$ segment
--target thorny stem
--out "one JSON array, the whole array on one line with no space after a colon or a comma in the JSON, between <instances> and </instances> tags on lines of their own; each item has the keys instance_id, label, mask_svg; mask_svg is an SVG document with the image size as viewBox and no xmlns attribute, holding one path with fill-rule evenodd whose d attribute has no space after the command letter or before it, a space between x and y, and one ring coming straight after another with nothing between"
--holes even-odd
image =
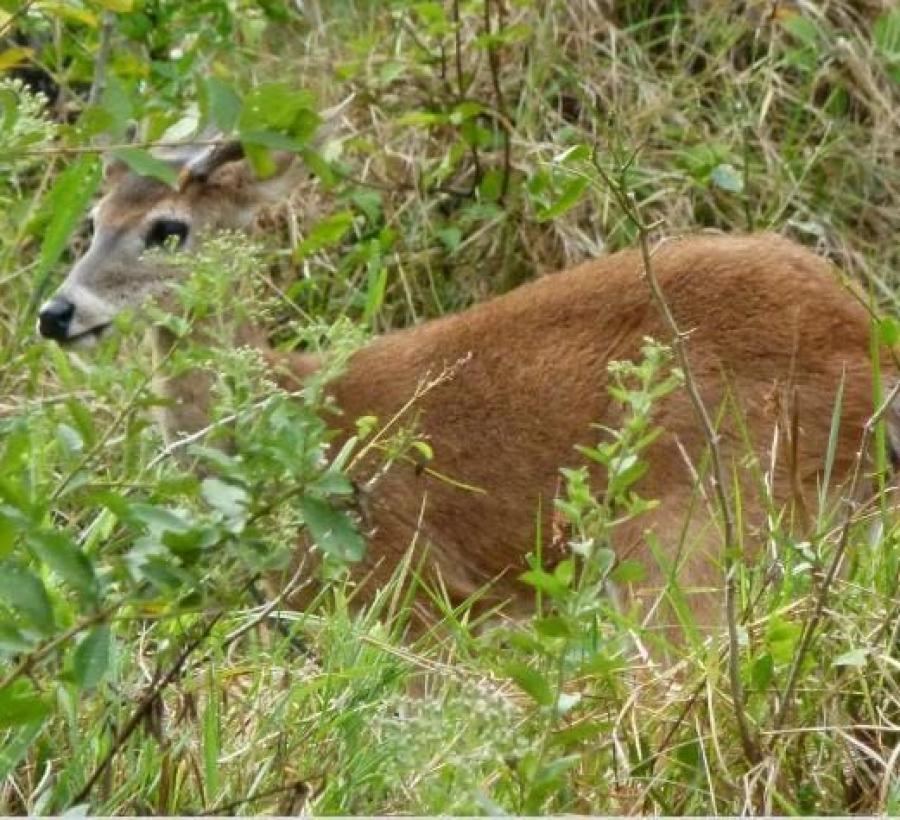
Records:
<instances>
[{"instance_id":1,"label":"thorny stem","mask_svg":"<svg viewBox=\"0 0 900 820\"><path fill-rule=\"evenodd\" d=\"M719 444L720 439L693 375L685 343L685 336L680 330L652 267L653 251L650 246L649 231L651 227L644 222L636 199L623 182L618 183L612 180L599 162L596 147L592 159L594 166L618 202L626 216L637 228L644 276L650 289L652 298L672 338L672 345L684 377L685 387L710 451L711 481L722 520L725 549L725 567L724 592L729 651L728 656L728 674L736 722L744 756L751 765L756 765L761 759L759 748L747 721L745 693L740 675L736 596L736 579L737 563L734 558L738 545L731 502L728 496L725 468Z\"/></svg>"},{"instance_id":2,"label":"thorny stem","mask_svg":"<svg viewBox=\"0 0 900 820\"><path fill-rule=\"evenodd\" d=\"M900 382L897 382L864 426L859 449L857 453L850 483L845 497L846 503L846 514L842 523L840 538L816 599L816 604L812 615L806 623L799 647L794 657L787 681L779 701L779 708L773 723L776 732L782 727L788 713L801 666L810 648L814 634L822 618L827 602L829 593L847 548L851 526L855 518L858 505L857 494L867 453L878 424L900 394Z\"/></svg>"}]
</instances>

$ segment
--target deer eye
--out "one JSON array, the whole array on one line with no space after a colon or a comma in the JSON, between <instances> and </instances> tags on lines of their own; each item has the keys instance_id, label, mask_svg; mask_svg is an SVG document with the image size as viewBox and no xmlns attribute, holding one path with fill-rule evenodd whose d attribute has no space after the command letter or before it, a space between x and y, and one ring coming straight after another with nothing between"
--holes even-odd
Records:
<instances>
[{"instance_id":1,"label":"deer eye","mask_svg":"<svg viewBox=\"0 0 900 820\"><path fill-rule=\"evenodd\" d=\"M189 224L179 219L162 218L154 221L151 225L145 238L145 246L148 248L167 245L171 242L177 247L183 246L189 233Z\"/></svg>"}]
</instances>

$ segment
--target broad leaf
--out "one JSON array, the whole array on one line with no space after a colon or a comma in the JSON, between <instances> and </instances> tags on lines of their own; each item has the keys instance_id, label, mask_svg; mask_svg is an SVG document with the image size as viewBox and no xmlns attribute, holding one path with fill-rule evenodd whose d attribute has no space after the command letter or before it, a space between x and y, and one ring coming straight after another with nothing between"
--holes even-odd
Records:
<instances>
[{"instance_id":1,"label":"broad leaf","mask_svg":"<svg viewBox=\"0 0 900 820\"><path fill-rule=\"evenodd\" d=\"M0 690L0 728L5 728L30 724L42 721L51 712L51 706L47 698L41 696L36 692L32 683L28 679L20 678Z\"/></svg>"},{"instance_id":2,"label":"broad leaf","mask_svg":"<svg viewBox=\"0 0 900 820\"><path fill-rule=\"evenodd\" d=\"M110 628L107 624L100 624L89 631L75 649L72 660L75 683L82 689L90 689L96 686L106 674L110 665L112 644L112 636Z\"/></svg>"},{"instance_id":3,"label":"broad leaf","mask_svg":"<svg viewBox=\"0 0 900 820\"><path fill-rule=\"evenodd\" d=\"M531 696L540 706L547 706L553 704L555 700L550 686L545 677L531 667L519 662L511 662L504 667L504 673L515 681L521 689Z\"/></svg>"},{"instance_id":4,"label":"broad leaf","mask_svg":"<svg viewBox=\"0 0 900 820\"><path fill-rule=\"evenodd\" d=\"M78 159L59 175L48 197L47 204L50 219L44 231L35 278L38 296L41 296L49 273L59 259L74 228L80 221L97 188L100 178L100 164L95 156L86 155Z\"/></svg>"},{"instance_id":5,"label":"broad leaf","mask_svg":"<svg viewBox=\"0 0 900 820\"><path fill-rule=\"evenodd\" d=\"M29 534L27 541L29 545L43 562L66 583L92 601L96 599L96 579L93 567L87 557L73 540L61 532L45 531L37 531Z\"/></svg>"},{"instance_id":6,"label":"broad leaf","mask_svg":"<svg viewBox=\"0 0 900 820\"><path fill-rule=\"evenodd\" d=\"M0 564L0 601L21 615L40 631L46 634L53 631L55 624L51 603L44 585L40 579L22 566L7 561Z\"/></svg>"},{"instance_id":7,"label":"broad leaf","mask_svg":"<svg viewBox=\"0 0 900 820\"><path fill-rule=\"evenodd\" d=\"M300 510L314 540L323 552L349 562L355 562L361 560L365 552L365 542L347 513L333 508L326 502L320 499L307 496L300 501Z\"/></svg>"},{"instance_id":8,"label":"broad leaf","mask_svg":"<svg viewBox=\"0 0 900 820\"><path fill-rule=\"evenodd\" d=\"M156 179L174 188L178 181L178 173L172 165L154 156L144 149L127 147L117 149L111 152L112 156L122 161L133 171L138 175Z\"/></svg>"}]
</instances>

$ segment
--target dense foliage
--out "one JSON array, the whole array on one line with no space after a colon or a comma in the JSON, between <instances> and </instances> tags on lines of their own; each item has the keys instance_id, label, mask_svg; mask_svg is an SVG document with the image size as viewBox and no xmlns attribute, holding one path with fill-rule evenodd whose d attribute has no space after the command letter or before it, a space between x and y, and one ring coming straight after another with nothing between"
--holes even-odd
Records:
<instances>
[{"instance_id":1,"label":"dense foliage","mask_svg":"<svg viewBox=\"0 0 900 820\"><path fill-rule=\"evenodd\" d=\"M293 395L276 391L259 356L211 337L153 365L139 339L148 319L182 329L198 316L215 317L224 341L242 310L267 327L279 347L328 348L335 368L368 335L450 312L567 264L633 243L637 230L604 180L611 175L630 193L653 232L775 229L816 248L865 289L885 313L872 332L893 345L900 250L900 9L874 0L781 3L698 0L390 0L0 0L0 813L60 813L79 806L95 813L742 813L835 813L896 811L898 545L885 494L860 510L822 493L810 539L773 508L760 565L741 567L741 671L747 702L736 705L726 674L726 644L695 639L671 646L635 619L612 617L600 591L607 577L626 584L644 571L632 561L615 564L608 546L612 529L653 502L635 495L643 451L654 435L652 401L680 384L666 347L648 341L643 359L612 370L623 423L562 464L558 514L567 527L569 557L549 572L535 556L525 576L541 605L531 622L482 628L432 590L445 623L416 642L403 639L414 566L398 566L396 584L368 609L354 608L345 570L365 548L348 508L355 456L377 438L380 419L360 419L358 437L334 453L321 377ZM92 356L67 355L34 334L35 310L86 243L84 216L102 184L101 152L169 182L171 173L148 149L213 132L239 136L260 175L271 169L273 149L297 151L311 173L287 204L263 215L257 239L222 235L182 262L192 271L170 312L132 311ZM186 368L199 364L215 369L215 414L208 438L184 443L199 471L165 447L153 422L155 367ZM324 589L302 613L282 604L306 580L290 561L300 531L326 552ZM402 433L379 444L387 464L404 447L428 457L429 444ZM849 555L847 572L825 589L821 572L839 547ZM748 756L738 740L735 708L741 708L759 754ZM584 464L603 464L608 486L591 487ZM225 431L235 445L229 455L214 446ZM322 123L322 111L344 102L333 123Z\"/></svg>"}]
</instances>

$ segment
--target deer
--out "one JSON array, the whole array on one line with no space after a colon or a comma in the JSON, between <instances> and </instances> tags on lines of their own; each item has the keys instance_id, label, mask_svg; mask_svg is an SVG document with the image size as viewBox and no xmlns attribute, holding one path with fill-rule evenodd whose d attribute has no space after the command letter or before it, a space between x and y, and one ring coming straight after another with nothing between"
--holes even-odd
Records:
<instances>
[{"instance_id":1,"label":"deer","mask_svg":"<svg viewBox=\"0 0 900 820\"><path fill-rule=\"evenodd\" d=\"M540 533L547 562L561 559L550 550L561 466L578 464L577 445L596 442L598 425L616 427L622 412L609 393L609 362L636 358L647 336L666 343L671 336L645 281L645 258L636 250L623 250L535 280L462 311L379 335L356 351L327 388L341 414L333 420L342 441L353 434L359 417L393 418L415 394L425 378L455 362L460 365L416 399L417 431L430 443L433 472L398 461L374 484L364 523L369 549L357 570L363 602L385 584L413 544L423 552L427 577L438 579L454 602L475 598L514 614L532 611L535 592L520 579ZM771 499L781 508L818 497L836 410L838 422L829 477L833 495L848 483L859 455L861 437L876 408L876 379L897 380L896 367L885 363L880 375L872 368L872 313L822 257L775 233L694 235L661 242L652 255L652 268L684 339L695 385L710 409L729 402L740 410L741 425L722 418L715 443L730 472L753 458L771 470ZM113 162L105 173L105 191L93 211L94 234L88 248L38 314L38 333L66 348L89 347L112 328L113 319L125 308L137 309L164 294L178 276L157 255L148 260L144 251L168 242L189 253L212 231L248 228L259 209L288 195L297 182L299 160L279 154L274 176L258 179L237 141L228 141L169 160L180 175L177 189ZM664 593L665 577L647 544L651 534L678 559L678 577L700 624L721 625L722 539L714 504L698 496L697 469L709 445L684 388L659 400L653 418L664 433L643 454L649 465L638 486L643 497L659 501L656 509L615 529L613 550L643 563L646 576L616 593L644 607ZM168 403L161 420L167 441L198 432L208 424L209 378L200 372L165 379L160 388ZM259 328L236 334L235 342L263 349L278 385L293 390L319 371L324 359L317 353L274 351ZM765 539L766 506L748 492L742 515L745 550L757 553ZM159 354L172 346L170 330L152 328L152 345ZM789 441L790 457L771 458L774 440ZM890 442L899 441L894 414L888 414ZM593 486L602 488L606 476L592 467ZM314 555L314 546L299 544L298 550Z\"/></svg>"}]
</instances>

